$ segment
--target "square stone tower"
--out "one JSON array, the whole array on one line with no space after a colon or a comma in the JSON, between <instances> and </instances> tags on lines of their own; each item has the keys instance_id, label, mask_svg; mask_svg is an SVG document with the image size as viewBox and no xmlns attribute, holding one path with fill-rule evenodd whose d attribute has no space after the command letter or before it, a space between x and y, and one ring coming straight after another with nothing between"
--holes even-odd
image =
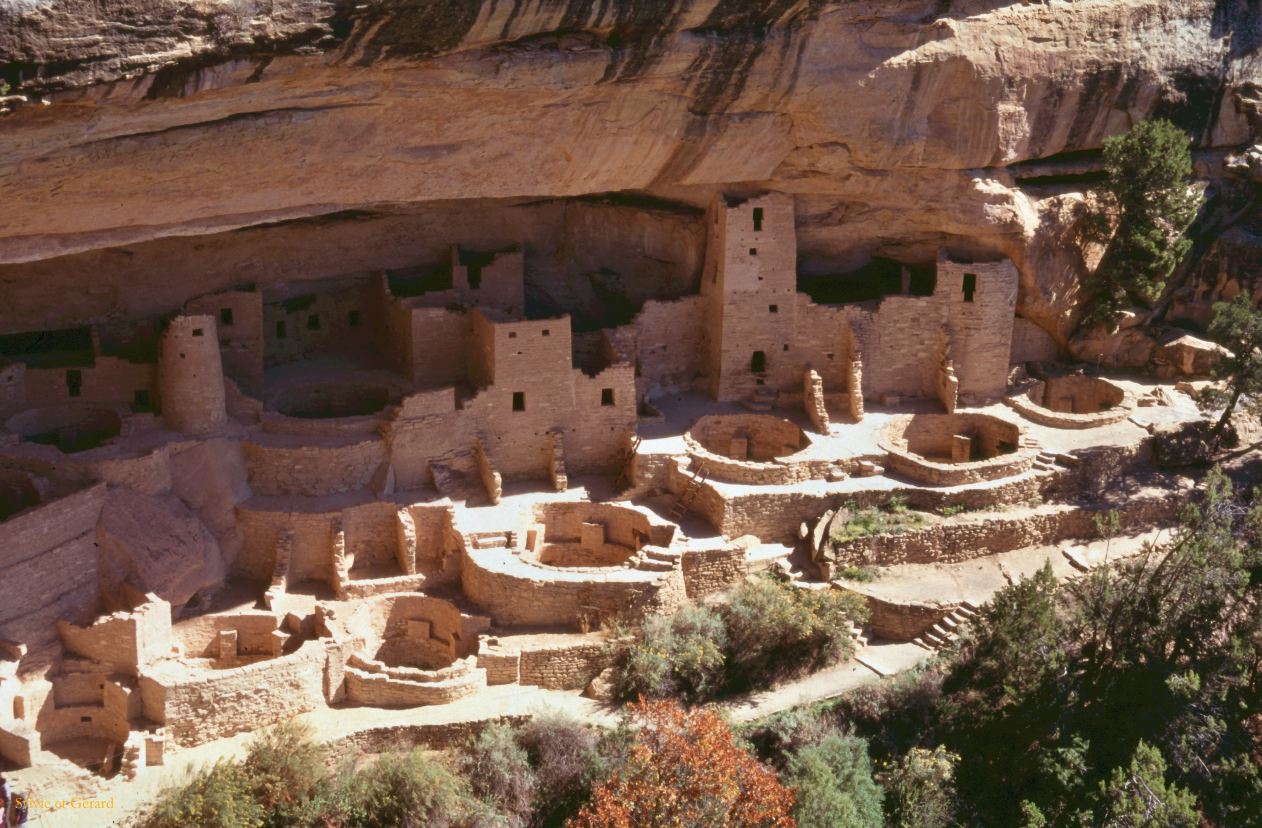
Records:
<instances>
[{"instance_id":1,"label":"square stone tower","mask_svg":"<svg viewBox=\"0 0 1262 828\"><path fill-rule=\"evenodd\" d=\"M801 383L801 362L793 354L796 332L796 240L793 196L774 193L741 199L720 195L713 201L708 218L708 246L701 288L705 303L705 364L711 393L717 400L735 400L751 396L759 386L777 389Z\"/></svg>"}]
</instances>

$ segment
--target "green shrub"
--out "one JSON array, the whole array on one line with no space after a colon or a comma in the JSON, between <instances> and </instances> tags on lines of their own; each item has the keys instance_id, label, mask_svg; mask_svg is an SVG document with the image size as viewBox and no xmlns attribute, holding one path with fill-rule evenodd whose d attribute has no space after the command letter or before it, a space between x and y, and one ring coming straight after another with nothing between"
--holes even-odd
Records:
<instances>
[{"instance_id":1,"label":"green shrub","mask_svg":"<svg viewBox=\"0 0 1262 828\"><path fill-rule=\"evenodd\" d=\"M837 578L861 582L870 582L874 581L879 577L878 572L874 567L849 565L843 568L837 573Z\"/></svg>"},{"instance_id":2,"label":"green shrub","mask_svg":"<svg viewBox=\"0 0 1262 828\"><path fill-rule=\"evenodd\" d=\"M326 775L327 749L315 741L310 726L291 721L263 731L250 744L242 767L252 780L254 796L266 813L268 826L286 826L312 819L312 801Z\"/></svg>"},{"instance_id":3,"label":"green shrub","mask_svg":"<svg viewBox=\"0 0 1262 828\"><path fill-rule=\"evenodd\" d=\"M885 781L887 811L891 824L909 828L943 828L957 824L955 819L957 807L954 780L959 757L940 746L931 751L923 748L913 748L891 772Z\"/></svg>"},{"instance_id":4,"label":"green shrub","mask_svg":"<svg viewBox=\"0 0 1262 828\"><path fill-rule=\"evenodd\" d=\"M699 606L688 606L669 616L651 616L643 623L638 640L628 649L616 679L616 692L622 698L679 696L692 702L710 697L721 687L724 679L724 646L727 638L721 617L715 611Z\"/></svg>"},{"instance_id":5,"label":"green shrub","mask_svg":"<svg viewBox=\"0 0 1262 828\"><path fill-rule=\"evenodd\" d=\"M782 770L790 757L803 748L816 744L836 731L825 711L825 703L806 706L790 708L749 724L741 729L741 735L752 747L762 761Z\"/></svg>"},{"instance_id":6,"label":"green shrub","mask_svg":"<svg viewBox=\"0 0 1262 828\"><path fill-rule=\"evenodd\" d=\"M448 828L461 825L477 808L460 781L442 764L417 750L407 754L383 756L362 770L344 774L325 806L322 816L325 822L348 828Z\"/></svg>"},{"instance_id":7,"label":"green shrub","mask_svg":"<svg viewBox=\"0 0 1262 828\"><path fill-rule=\"evenodd\" d=\"M492 723L469 741L460 757L460 769L463 777L469 781L472 792L482 800L507 817L510 825L523 825L530 813L534 796L535 784L534 773L526 750L518 744L513 728L503 723Z\"/></svg>"},{"instance_id":8,"label":"green shrub","mask_svg":"<svg viewBox=\"0 0 1262 828\"><path fill-rule=\"evenodd\" d=\"M800 749L789 758L785 780L795 787L797 794L794 812L799 828L880 828L883 824L882 792L873 779L867 744L864 739L833 733L815 744Z\"/></svg>"},{"instance_id":9,"label":"green shrub","mask_svg":"<svg viewBox=\"0 0 1262 828\"><path fill-rule=\"evenodd\" d=\"M893 497L882 508L870 507L860 509L852 502L846 506L849 516L845 524L833 530L830 537L833 542L838 544L865 537L886 534L898 534L925 524L925 516L919 512L911 511L902 497Z\"/></svg>"},{"instance_id":10,"label":"green shrub","mask_svg":"<svg viewBox=\"0 0 1262 828\"><path fill-rule=\"evenodd\" d=\"M197 772L183 785L164 790L153 804L138 817L135 824L144 828L242 826L285 826L310 823L316 816L315 797L326 774L327 749L314 741L309 727L290 721L264 731L249 744L244 762L222 762Z\"/></svg>"},{"instance_id":11,"label":"green shrub","mask_svg":"<svg viewBox=\"0 0 1262 828\"><path fill-rule=\"evenodd\" d=\"M732 592L721 610L727 633L727 665L729 687L766 685L779 677L821 667L853 653L853 642L849 630L852 622L859 623L866 619L867 609L861 599L849 593L831 589L813 590L796 588L781 577L767 576L748 581Z\"/></svg>"},{"instance_id":12,"label":"green shrub","mask_svg":"<svg viewBox=\"0 0 1262 828\"><path fill-rule=\"evenodd\" d=\"M221 762L195 772L185 784L164 789L158 796L155 802L143 811L132 823L138 828L263 828L267 823L266 814L261 804L255 799L253 778L239 763Z\"/></svg>"}]
</instances>

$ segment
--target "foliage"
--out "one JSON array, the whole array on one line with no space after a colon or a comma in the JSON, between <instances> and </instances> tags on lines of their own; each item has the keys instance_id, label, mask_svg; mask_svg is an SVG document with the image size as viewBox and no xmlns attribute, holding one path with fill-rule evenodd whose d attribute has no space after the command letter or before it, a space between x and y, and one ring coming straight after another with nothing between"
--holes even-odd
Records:
<instances>
[{"instance_id":1,"label":"foliage","mask_svg":"<svg viewBox=\"0 0 1262 828\"><path fill-rule=\"evenodd\" d=\"M861 599L843 591L802 589L792 585L784 576L767 575L746 581L730 593L727 602L716 609L689 606L670 616L649 616L620 660L614 686L621 699L677 697L694 704L728 692L769 685L777 678L829 664L849 655L854 650L849 627L866 619L867 609Z\"/></svg>"},{"instance_id":2,"label":"foliage","mask_svg":"<svg viewBox=\"0 0 1262 828\"><path fill-rule=\"evenodd\" d=\"M574 828L747 828L789 828L795 824L790 813L794 799L792 792L778 781L775 774L738 745L731 730L713 710L699 709L687 711L670 701L644 701L630 705L630 712L640 725L626 761L593 791L592 799L569 824Z\"/></svg>"},{"instance_id":3,"label":"foliage","mask_svg":"<svg viewBox=\"0 0 1262 828\"><path fill-rule=\"evenodd\" d=\"M267 824L265 809L253 796L253 781L249 773L238 763L220 762L210 767L195 771L185 783L162 791L157 798L133 823L139 828L260 828Z\"/></svg>"},{"instance_id":4,"label":"foliage","mask_svg":"<svg viewBox=\"0 0 1262 828\"><path fill-rule=\"evenodd\" d=\"M1092 217L1090 232L1095 239L1108 244L1091 280L1096 303L1087 321L1112 321L1129 304L1152 304L1162 295L1166 279L1191 246L1184 234L1198 211L1202 196L1189 187L1192 166L1188 135L1168 121L1156 120L1136 123L1127 134L1106 139L1102 147L1107 178L1100 194L1102 209Z\"/></svg>"},{"instance_id":5,"label":"foliage","mask_svg":"<svg viewBox=\"0 0 1262 828\"><path fill-rule=\"evenodd\" d=\"M447 828L464 824L476 808L460 780L443 765L420 750L408 754L384 755L362 770L342 775L325 805L322 820L327 825L348 828Z\"/></svg>"},{"instance_id":6,"label":"foliage","mask_svg":"<svg viewBox=\"0 0 1262 828\"><path fill-rule=\"evenodd\" d=\"M897 534L923 525L925 521L924 515L910 510L903 498L893 497L882 508L870 507L860 509L853 502L847 505L848 519L844 525L832 532L830 537L833 542L838 544L865 537L884 534Z\"/></svg>"},{"instance_id":7,"label":"foliage","mask_svg":"<svg viewBox=\"0 0 1262 828\"><path fill-rule=\"evenodd\" d=\"M468 742L460 758L461 775L470 782L472 793L507 817L508 824L516 826L524 825L532 809L536 782L527 751L519 745L513 728L503 723L493 723L485 728Z\"/></svg>"},{"instance_id":8,"label":"foliage","mask_svg":"<svg viewBox=\"0 0 1262 828\"><path fill-rule=\"evenodd\" d=\"M630 647L616 684L616 692L622 698L678 696L693 701L709 697L721 687L724 680L724 653L727 637L723 621L715 611L700 606L687 606L670 616L651 616L644 621L638 640Z\"/></svg>"},{"instance_id":9,"label":"foliage","mask_svg":"<svg viewBox=\"0 0 1262 828\"><path fill-rule=\"evenodd\" d=\"M865 566L857 566L851 565L843 568L836 575L837 578L861 582L871 582L876 580L879 576L878 570L873 567Z\"/></svg>"},{"instance_id":10,"label":"foliage","mask_svg":"<svg viewBox=\"0 0 1262 828\"><path fill-rule=\"evenodd\" d=\"M1193 828L1199 824L1195 799L1189 792L1174 785L1167 785L1165 778L1166 764L1158 750L1140 740L1130 765L1125 769L1117 768L1101 792L1105 803L1103 824L1112 828L1142 828L1154 825L1168 826L1172 828Z\"/></svg>"},{"instance_id":11,"label":"foliage","mask_svg":"<svg viewBox=\"0 0 1262 828\"><path fill-rule=\"evenodd\" d=\"M852 623L860 623L867 618L867 607L860 598L850 593L832 589L816 590L796 588L783 579L771 575L747 581L731 593L721 612L727 632L728 684L735 688L766 685L777 678L807 669L815 669L849 656L854 650L849 630Z\"/></svg>"},{"instance_id":12,"label":"foliage","mask_svg":"<svg viewBox=\"0 0 1262 828\"><path fill-rule=\"evenodd\" d=\"M1145 790L1154 791L1168 809L1147 824L1185 824L1192 809L1203 824L1261 827L1262 813L1255 805L1262 795L1262 715L1262 583L1262 497L1238 498L1226 477L1214 471L1185 507L1170 541L1150 546L1067 585L1058 586L1048 568L1000 591L982 611L958 651L886 686L862 688L834 702L826 713L866 738L878 764L899 770L880 774L890 816L901 814L914 799L900 789L924 770L921 751L941 749L956 755L954 820L971 825L1086 826L1134 824L1134 809L1153 806Z\"/></svg>"},{"instance_id":13,"label":"foliage","mask_svg":"<svg viewBox=\"0 0 1262 828\"><path fill-rule=\"evenodd\" d=\"M1222 358L1213 369L1214 378L1222 382L1223 388L1209 387L1198 396L1198 404L1205 410L1224 409L1214 429L1216 435L1221 435L1230 421L1231 414L1242 401L1249 416L1262 418L1262 312L1253 308L1247 294L1242 293L1231 302L1218 302L1213 307L1214 315L1209 328L1210 335L1231 352L1231 356Z\"/></svg>"},{"instance_id":14,"label":"foliage","mask_svg":"<svg viewBox=\"0 0 1262 828\"><path fill-rule=\"evenodd\" d=\"M800 828L879 828L883 825L882 792L873 779L867 744L863 739L833 733L815 744L801 749L792 754L787 766L786 779L796 790L795 817Z\"/></svg>"},{"instance_id":15,"label":"foliage","mask_svg":"<svg viewBox=\"0 0 1262 828\"><path fill-rule=\"evenodd\" d=\"M885 783L889 815L893 824L907 828L941 828L955 824L956 802L954 779L959 757L940 746L932 750L914 748L888 773Z\"/></svg>"},{"instance_id":16,"label":"foliage","mask_svg":"<svg viewBox=\"0 0 1262 828\"><path fill-rule=\"evenodd\" d=\"M589 799L592 787L610 774L611 767L625 756L630 738L629 730L621 728L599 734L572 717L558 713L545 713L531 719L516 732L517 741L526 750L535 778L534 825L559 825Z\"/></svg>"},{"instance_id":17,"label":"foliage","mask_svg":"<svg viewBox=\"0 0 1262 828\"><path fill-rule=\"evenodd\" d=\"M244 762L221 762L193 773L185 784L163 790L153 805L141 814L135 823L146 828L164 828L172 826L285 826L310 822L316 814L314 800L326 772L327 749L314 741L309 727L289 721L262 732L251 741Z\"/></svg>"}]
</instances>

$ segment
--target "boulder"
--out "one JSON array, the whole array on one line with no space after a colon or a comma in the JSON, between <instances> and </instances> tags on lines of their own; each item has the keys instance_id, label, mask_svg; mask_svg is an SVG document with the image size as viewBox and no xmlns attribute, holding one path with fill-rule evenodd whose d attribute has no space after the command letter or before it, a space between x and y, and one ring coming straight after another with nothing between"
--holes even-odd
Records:
<instances>
[{"instance_id":1,"label":"boulder","mask_svg":"<svg viewBox=\"0 0 1262 828\"><path fill-rule=\"evenodd\" d=\"M1199 338L1184 332L1156 348L1151 361L1158 377L1165 379L1207 377L1220 360L1231 355L1230 351L1215 343Z\"/></svg>"},{"instance_id":2,"label":"boulder","mask_svg":"<svg viewBox=\"0 0 1262 828\"><path fill-rule=\"evenodd\" d=\"M610 667L603 670L589 682L583 692L584 696L599 701L610 702L614 701L614 669Z\"/></svg>"},{"instance_id":3,"label":"boulder","mask_svg":"<svg viewBox=\"0 0 1262 828\"><path fill-rule=\"evenodd\" d=\"M226 568L214 535L186 505L174 496L147 496L129 489L117 488L109 491L97 528L97 539L100 552L100 579L103 599L110 609L129 609L121 586L126 582L143 593L154 592L178 610L200 591L217 587L225 580Z\"/></svg>"}]
</instances>

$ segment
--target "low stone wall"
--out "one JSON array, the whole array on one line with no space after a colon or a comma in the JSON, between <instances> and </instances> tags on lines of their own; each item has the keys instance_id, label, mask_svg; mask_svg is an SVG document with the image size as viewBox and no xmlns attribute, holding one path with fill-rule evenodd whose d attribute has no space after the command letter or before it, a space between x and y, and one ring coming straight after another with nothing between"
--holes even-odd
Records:
<instances>
[{"instance_id":1,"label":"low stone wall","mask_svg":"<svg viewBox=\"0 0 1262 828\"><path fill-rule=\"evenodd\" d=\"M1021 503L1040 497L1045 478L1041 476L1026 475L983 488L955 488L929 489L906 487L839 493L786 490L775 492L721 493L710 483L700 486L692 509L704 517L715 529L730 538L750 534L755 535L765 542L794 543L799 525L818 517L823 511L853 502L859 507L878 506L895 497L903 498L912 508L934 510L948 504L972 508ZM676 485L677 490L683 486L682 478Z\"/></svg>"},{"instance_id":2,"label":"low stone wall","mask_svg":"<svg viewBox=\"0 0 1262 828\"><path fill-rule=\"evenodd\" d=\"M1024 473L1030 469L1038 455L1038 449L1024 445L1018 425L987 414L963 413L959 414L919 414L897 419L886 429L879 446L888 453L886 461L887 470L926 484L938 486L957 486L999 479ZM951 461L953 449L952 441L957 434L971 437L984 459L961 461Z\"/></svg>"},{"instance_id":3,"label":"low stone wall","mask_svg":"<svg viewBox=\"0 0 1262 828\"><path fill-rule=\"evenodd\" d=\"M1106 518L1109 508L1065 506L1052 511L1011 518L991 516L981 516L960 522L944 522L908 532L860 538L833 546L840 565L874 565L883 566L911 563L951 563L1030 546L1055 544L1068 539L1092 539L1101 537L1096 520ZM1135 500L1116 510L1122 530L1139 530L1172 522L1183 499L1179 496L1172 496Z\"/></svg>"},{"instance_id":4,"label":"low stone wall","mask_svg":"<svg viewBox=\"0 0 1262 828\"><path fill-rule=\"evenodd\" d=\"M686 598L682 574L677 570L666 572L645 572L629 569L607 569L602 572L578 572L534 567L505 549L467 550L462 562L462 586L467 597L490 614L498 625L576 626L581 615L592 621L619 617L638 618L649 612L674 610Z\"/></svg>"},{"instance_id":5,"label":"low stone wall","mask_svg":"<svg viewBox=\"0 0 1262 828\"><path fill-rule=\"evenodd\" d=\"M504 716L479 720L413 725L377 727L358 731L336 742L337 746L349 753L378 754L392 752L405 752L417 748L443 750L462 746L488 726L501 723L516 726L522 725L530 719L528 715Z\"/></svg>"},{"instance_id":6,"label":"low stone wall","mask_svg":"<svg viewBox=\"0 0 1262 828\"><path fill-rule=\"evenodd\" d=\"M711 452L686 434L684 439L688 455L692 460L694 469L702 465L710 478L727 482L751 485L786 485L824 477L832 467L847 471L846 464L840 461L810 460L794 460L790 458L778 458L763 462L748 460L737 460Z\"/></svg>"},{"instance_id":7,"label":"low stone wall","mask_svg":"<svg viewBox=\"0 0 1262 828\"><path fill-rule=\"evenodd\" d=\"M710 550L688 551L683 554L681 562L686 592L689 599L695 601L710 595L725 591L746 577L749 572L745 549L738 546Z\"/></svg>"},{"instance_id":8,"label":"low stone wall","mask_svg":"<svg viewBox=\"0 0 1262 828\"><path fill-rule=\"evenodd\" d=\"M405 668L390 667L381 663L352 656L344 668L346 698L353 703L374 707L399 708L450 703L487 687L486 670L476 666L476 657L472 656L459 660L448 668L433 671Z\"/></svg>"},{"instance_id":9,"label":"low stone wall","mask_svg":"<svg viewBox=\"0 0 1262 828\"><path fill-rule=\"evenodd\" d=\"M329 445L301 445L287 441L265 442L244 441L243 448L251 487L256 494L267 495L295 494L309 496L325 495L362 489L368 486L374 475L387 459L386 443L381 437Z\"/></svg>"},{"instance_id":10,"label":"low stone wall","mask_svg":"<svg viewBox=\"0 0 1262 828\"><path fill-rule=\"evenodd\" d=\"M1027 419L1046 426L1067 429L1087 429L1119 422L1127 418L1136 407L1134 396L1119 386L1099 378L1080 376L1066 376L1035 383L1025 391L1005 398L1004 402ZM1060 407L1073 410L1059 410L1045 404L1052 399L1060 400Z\"/></svg>"},{"instance_id":11,"label":"low stone wall","mask_svg":"<svg viewBox=\"0 0 1262 828\"><path fill-rule=\"evenodd\" d=\"M143 674L140 683L144 715L156 723L167 726L172 742L182 747L189 747L242 732L251 731L323 706L327 702L324 692L327 651L323 641L308 641L292 654L224 670L197 669L185 662L176 661L166 662Z\"/></svg>"},{"instance_id":12,"label":"low stone wall","mask_svg":"<svg viewBox=\"0 0 1262 828\"><path fill-rule=\"evenodd\" d=\"M921 635L948 614L953 607L918 603L901 604L887 601L874 596L847 589L864 599L870 612L870 617L866 625L876 637L892 641L909 641Z\"/></svg>"}]
</instances>

